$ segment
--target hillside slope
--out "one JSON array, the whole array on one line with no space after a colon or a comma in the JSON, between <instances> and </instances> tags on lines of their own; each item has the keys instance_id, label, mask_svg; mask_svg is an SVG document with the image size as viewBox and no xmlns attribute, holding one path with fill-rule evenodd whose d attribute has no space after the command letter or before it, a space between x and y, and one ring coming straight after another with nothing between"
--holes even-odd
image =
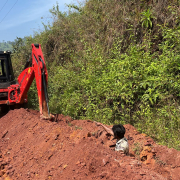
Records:
<instances>
[{"instance_id":1,"label":"hillside slope","mask_svg":"<svg viewBox=\"0 0 180 180\"><path fill-rule=\"evenodd\" d=\"M140 134L134 127L129 124L125 125L126 131L126 137L128 138L130 146L130 156L126 156L114 151L113 143L114 145L115 143L100 127L96 126L94 122L89 120L73 120L69 117L61 115L56 115L56 122L40 120L38 111L26 109L11 110L11 111L0 119L0 179L11 179L15 180L30 179L52 179L56 180L63 179L132 179L169 179L178 180L180 176L180 152L174 149L168 149L167 147L158 145L150 138L144 134Z\"/></svg>"}]
</instances>

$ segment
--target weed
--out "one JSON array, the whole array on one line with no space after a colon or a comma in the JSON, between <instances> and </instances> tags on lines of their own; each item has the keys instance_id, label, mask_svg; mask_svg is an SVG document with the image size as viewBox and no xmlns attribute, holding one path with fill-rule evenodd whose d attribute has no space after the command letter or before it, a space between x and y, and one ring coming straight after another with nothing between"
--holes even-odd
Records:
<instances>
[{"instance_id":1,"label":"weed","mask_svg":"<svg viewBox=\"0 0 180 180\"><path fill-rule=\"evenodd\" d=\"M134 147L133 150L135 153L135 154L139 156L143 148L142 144L138 143L134 143Z\"/></svg>"},{"instance_id":2,"label":"weed","mask_svg":"<svg viewBox=\"0 0 180 180\"><path fill-rule=\"evenodd\" d=\"M152 28L152 24L153 26L152 21L153 17L151 12L149 8L148 10L141 13L142 17L142 27L148 28Z\"/></svg>"},{"instance_id":3,"label":"weed","mask_svg":"<svg viewBox=\"0 0 180 180\"><path fill-rule=\"evenodd\" d=\"M165 166L166 164L167 163L159 159L159 157L155 157L154 160L155 158L156 163L160 165L161 166Z\"/></svg>"},{"instance_id":4,"label":"weed","mask_svg":"<svg viewBox=\"0 0 180 180\"><path fill-rule=\"evenodd\" d=\"M68 122L68 126L72 127L74 125L72 123Z\"/></svg>"},{"instance_id":5,"label":"weed","mask_svg":"<svg viewBox=\"0 0 180 180\"><path fill-rule=\"evenodd\" d=\"M78 129L82 130L82 127L76 126L75 127L76 131Z\"/></svg>"}]
</instances>

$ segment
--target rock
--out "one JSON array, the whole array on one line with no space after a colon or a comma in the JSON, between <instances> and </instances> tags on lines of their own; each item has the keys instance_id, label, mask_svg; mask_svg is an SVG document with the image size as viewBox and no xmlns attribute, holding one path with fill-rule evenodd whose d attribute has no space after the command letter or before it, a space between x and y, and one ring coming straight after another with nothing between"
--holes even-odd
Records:
<instances>
[{"instance_id":1,"label":"rock","mask_svg":"<svg viewBox=\"0 0 180 180\"><path fill-rule=\"evenodd\" d=\"M2 177L5 173L3 170L0 170L0 177Z\"/></svg>"}]
</instances>

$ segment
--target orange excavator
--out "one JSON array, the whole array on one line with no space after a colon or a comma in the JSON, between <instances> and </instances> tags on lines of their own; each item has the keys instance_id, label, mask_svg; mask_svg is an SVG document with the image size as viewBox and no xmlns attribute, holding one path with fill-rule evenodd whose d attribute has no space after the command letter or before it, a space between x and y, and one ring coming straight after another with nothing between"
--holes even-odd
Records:
<instances>
[{"instance_id":1,"label":"orange excavator","mask_svg":"<svg viewBox=\"0 0 180 180\"><path fill-rule=\"evenodd\" d=\"M0 51L0 106L5 106L3 105L10 106L24 104L26 104L28 100L27 99L27 93L35 77L36 81L39 103L40 117L43 119L51 119L52 115L49 113L48 100L47 84L48 80L48 74L46 66L40 44L33 44L31 45L32 49L32 55L25 65L24 69L19 76L16 81L14 77L12 65L10 56L11 52L9 51ZM32 63L30 63L31 61L32 59ZM30 64L32 64L31 68Z\"/></svg>"}]
</instances>

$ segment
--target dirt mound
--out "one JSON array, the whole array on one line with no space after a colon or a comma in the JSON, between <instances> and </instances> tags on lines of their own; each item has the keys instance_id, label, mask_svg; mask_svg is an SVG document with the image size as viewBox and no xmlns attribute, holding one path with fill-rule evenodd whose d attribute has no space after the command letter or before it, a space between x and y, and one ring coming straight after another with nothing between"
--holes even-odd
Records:
<instances>
[{"instance_id":1,"label":"dirt mound","mask_svg":"<svg viewBox=\"0 0 180 180\"><path fill-rule=\"evenodd\" d=\"M130 156L124 156L126 155L114 151L115 141L105 133L101 127L95 125L94 121L86 120L73 120L69 117L58 115L55 122L40 120L39 116L39 112L32 110L19 109L17 110L12 110L0 119L0 179L11 180L9 179L17 180L24 180L29 179L33 180L40 179L38 180L54 179L52 180L67 179L87 180L96 179L110 179L114 180L119 179L134 179L132 180L145 179L154 180L169 179L178 180L180 176L180 152L174 149L168 149L167 147L158 145L149 137L144 134L140 134L134 127L129 124L125 125L126 131L126 136L130 145Z\"/></svg>"}]
</instances>

